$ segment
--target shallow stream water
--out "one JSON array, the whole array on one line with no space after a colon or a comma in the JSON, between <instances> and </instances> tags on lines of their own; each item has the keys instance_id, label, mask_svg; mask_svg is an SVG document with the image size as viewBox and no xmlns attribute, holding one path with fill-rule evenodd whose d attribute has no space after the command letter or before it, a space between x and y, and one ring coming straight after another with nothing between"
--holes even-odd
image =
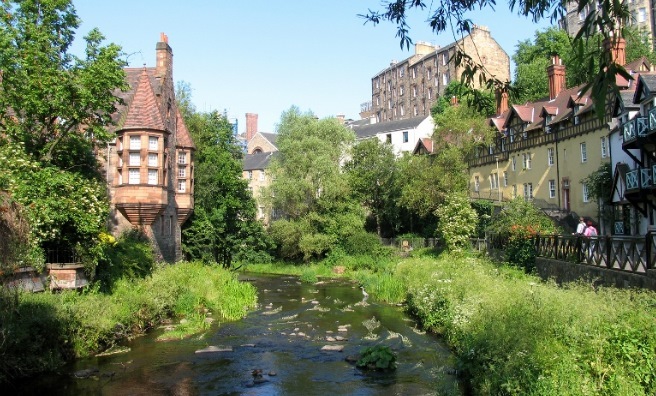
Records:
<instances>
[{"instance_id":1,"label":"shallow stream water","mask_svg":"<svg viewBox=\"0 0 656 396\"><path fill-rule=\"evenodd\" d=\"M240 321L216 324L205 334L178 341L161 342L156 340L163 330L158 330L124 344L131 349L127 353L79 360L65 370L63 374L39 377L12 390L18 394L35 395L432 395L461 395L456 378L451 373L451 354L440 340L417 329L415 323L403 313L402 308L373 301L372 297L366 298L356 284L341 280L332 280L312 285L302 283L295 277L246 274L243 279L258 287L258 307ZM364 372L345 360L356 355L365 347L379 344L389 346L397 355L397 370L393 372ZM73 374L85 369L98 369L91 378L76 379ZM326 346L337 348L344 346L342 351L321 350Z\"/></svg>"}]
</instances>

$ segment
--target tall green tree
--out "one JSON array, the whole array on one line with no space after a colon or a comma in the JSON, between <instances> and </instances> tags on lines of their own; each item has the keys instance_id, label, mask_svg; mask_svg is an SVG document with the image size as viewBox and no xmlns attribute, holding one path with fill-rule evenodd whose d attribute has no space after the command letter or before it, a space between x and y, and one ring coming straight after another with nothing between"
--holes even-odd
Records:
<instances>
[{"instance_id":1,"label":"tall green tree","mask_svg":"<svg viewBox=\"0 0 656 396\"><path fill-rule=\"evenodd\" d=\"M536 31L533 40L525 40L518 43L516 53L511 57L517 66L511 91L512 100L517 103L521 103L543 99L549 96L548 80L545 71L551 62L551 56L557 54L567 68L566 78L568 87L583 85L595 79L595 71L599 66L600 58L592 56L602 48L603 35L597 34L589 37L584 41L576 41L563 30L555 27L551 27L541 31ZM653 62L655 56L650 49L649 38L634 28L625 28L624 35L626 42L626 61L632 61L643 56Z\"/></svg>"},{"instance_id":2,"label":"tall green tree","mask_svg":"<svg viewBox=\"0 0 656 396\"><path fill-rule=\"evenodd\" d=\"M195 190L195 206L193 215L185 224L183 231L183 251L192 259L218 263L225 267L231 267L234 260L251 259L268 249L267 239L262 226L256 219L256 207L254 199L248 189L248 182L242 178L242 153L232 132L232 126L225 117L216 112L206 113L194 113L192 108L187 107L185 121L196 145Z\"/></svg>"},{"instance_id":3,"label":"tall green tree","mask_svg":"<svg viewBox=\"0 0 656 396\"><path fill-rule=\"evenodd\" d=\"M354 133L335 119L318 119L311 113L303 113L295 106L282 114L278 129L277 145L280 151L270 167L273 180L271 187L272 206L282 218L273 222L270 231L277 245L279 254L285 258L292 259L302 258L306 260L323 257L335 247L344 243L347 238L363 230L364 222L364 214L359 203L354 199L347 179L342 173L340 166L354 140Z\"/></svg>"},{"instance_id":4,"label":"tall green tree","mask_svg":"<svg viewBox=\"0 0 656 396\"><path fill-rule=\"evenodd\" d=\"M454 146L445 146L432 156L404 156L399 161L400 175L398 181L401 192L399 203L403 207L416 213L422 218L426 218L435 213L436 209L445 202L446 197L451 193L466 191L468 179L467 170L462 151Z\"/></svg>"},{"instance_id":5,"label":"tall green tree","mask_svg":"<svg viewBox=\"0 0 656 396\"><path fill-rule=\"evenodd\" d=\"M19 1L4 1L0 3L0 72L0 134L24 144L25 149L39 161L70 169L81 167L92 172L94 165L90 154L93 143L103 143L112 138L106 128L111 122L111 116L118 101L114 94L118 90L126 87L121 48L114 44L102 45L104 37L96 28L85 36L86 46L84 59L73 55L69 51L80 23L71 0L23 0Z\"/></svg>"},{"instance_id":6,"label":"tall green tree","mask_svg":"<svg viewBox=\"0 0 656 396\"><path fill-rule=\"evenodd\" d=\"M447 106L441 113L434 115L435 125L435 129L432 138L434 142L434 150L439 153L442 148L449 147L454 147L461 151L464 159L471 154L477 147L486 145L492 142L494 135L493 129L488 125L486 117L477 107L470 106L466 103L458 103L458 104Z\"/></svg>"},{"instance_id":7,"label":"tall green tree","mask_svg":"<svg viewBox=\"0 0 656 396\"><path fill-rule=\"evenodd\" d=\"M290 219L299 218L329 202L339 200L350 194L348 183L341 173L340 164L345 157L346 150L355 141L353 132L339 123L336 119L316 119L312 113L301 113L297 107L293 107L282 114L278 130L277 144L279 149L279 154L272 164L272 175L276 176L272 186L274 194L274 207Z\"/></svg>"},{"instance_id":8,"label":"tall green tree","mask_svg":"<svg viewBox=\"0 0 656 396\"><path fill-rule=\"evenodd\" d=\"M460 103L465 103L469 108L474 109L483 116L489 116L495 113L496 107L494 94L488 90L475 90L460 81L451 81L444 90L444 92L438 99L431 109L432 116L435 117L443 112L451 106L454 98Z\"/></svg>"},{"instance_id":9,"label":"tall green tree","mask_svg":"<svg viewBox=\"0 0 656 396\"><path fill-rule=\"evenodd\" d=\"M398 175L398 170L396 162L396 157L391 144L381 142L376 138L361 141L356 144L351 152L351 157L344 167L351 187L356 196L365 207L370 211L376 222L376 228L378 236L382 236L382 226L385 221L391 223L395 221L398 213L396 202L400 196L400 192L397 187L396 179Z\"/></svg>"},{"instance_id":10,"label":"tall green tree","mask_svg":"<svg viewBox=\"0 0 656 396\"><path fill-rule=\"evenodd\" d=\"M94 148L112 138L106 127L111 124L111 116L119 99L114 94L126 85L120 46L113 44L103 45L104 38L99 31L94 29L85 37L86 47L84 57L73 56L69 51L80 23L71 0L30 0L12 1L0 1L0 155L4 170L0 176L0 187L8 190L12 197L24 210L24 217L29 224L32 253L40 247L74 248L85 257L86 264L94 265L98 257L98 235L105 227L109 207L104 185L99 178ZM40 261L31 253L34 262Z\"/></svg>"}]
</instances>

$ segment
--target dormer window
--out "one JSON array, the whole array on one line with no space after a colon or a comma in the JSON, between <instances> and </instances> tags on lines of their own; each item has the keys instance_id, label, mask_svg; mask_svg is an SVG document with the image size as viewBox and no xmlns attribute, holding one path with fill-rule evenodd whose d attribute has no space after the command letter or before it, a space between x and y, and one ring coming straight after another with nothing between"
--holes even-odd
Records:
<instances>
[{"instance_id":1,"label":"dormer window","mask_svg":"<svg viewBox=\"0 0 656 396\"><path fill-rule=\"evenodd\" d=\"M573 108L573 114L574 116L573 121L574 125L578 125L580 122L579 113L582 106L580 105L575 105Z\"/></svg>"},{"instance_id":2,"label":"dormer window","mask_svg":"<svg viewBox=\"0 0 656 396\"><path fill-rule=\"evenodd\" d=\"M550 124L552 122L553 118L553 116L551 115L546 115L545 119L544 124L545 133L549 133L552 132L552 128Z\"/></svg>"}]
</instances>

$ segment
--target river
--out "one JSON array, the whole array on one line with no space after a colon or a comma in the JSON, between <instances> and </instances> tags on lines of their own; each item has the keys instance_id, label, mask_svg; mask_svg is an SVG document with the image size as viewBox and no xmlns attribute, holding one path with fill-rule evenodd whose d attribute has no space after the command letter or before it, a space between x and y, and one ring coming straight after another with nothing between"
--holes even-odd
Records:
<instances>
[{"instance_id":1,"label":"river","mask_svg":"<svg viewBox=\"0 0 656 396\"><path fill-rule=\"evenodd\" d=\"M126 353L78 360L59 375L46 375L21 385L18 393L28 395L330 395L461 395L456 378L452 374L452 356L443 343L434 336L422 333L400 307L376 302L370 297L366 298L356 284L342 280L331 280L314 284L301 283L296 277L246 274L241 277L258 288L258 307L240 321L216 323L205 334L178 341L156 341L163 331L159 329L124 344L131 349ZM360 370L345 359L357 355L362 348L379 344L389 346L397 355L397 369L392 372L369 372ZM81 370L94 370L92 377L80 379L72 375ZM343 347L343 351L325 351L324 347L338 349Z\"/></svg>"}]
</instances>

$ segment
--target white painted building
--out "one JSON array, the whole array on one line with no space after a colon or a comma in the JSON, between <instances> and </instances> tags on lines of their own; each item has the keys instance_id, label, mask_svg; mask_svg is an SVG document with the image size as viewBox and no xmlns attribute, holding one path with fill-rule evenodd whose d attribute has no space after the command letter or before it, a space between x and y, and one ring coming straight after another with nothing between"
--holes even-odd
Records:
<instances>
[{"instance_id":1,"label":"white painted building","mask_svg":"<svg viewBox=\"0 0 656 396\"><path fill-rule=\"evenodd\" d=\"M412 153L419 139L428 138L432 136L435 125L432 116L421 116L408 119L377 123L371 119L359 120L346 125L355 131L357 141L373 138L377 138L382 142L390 143L393 147L395 154L398 156L405 152Z\"/></svg>"}]
</instances>

